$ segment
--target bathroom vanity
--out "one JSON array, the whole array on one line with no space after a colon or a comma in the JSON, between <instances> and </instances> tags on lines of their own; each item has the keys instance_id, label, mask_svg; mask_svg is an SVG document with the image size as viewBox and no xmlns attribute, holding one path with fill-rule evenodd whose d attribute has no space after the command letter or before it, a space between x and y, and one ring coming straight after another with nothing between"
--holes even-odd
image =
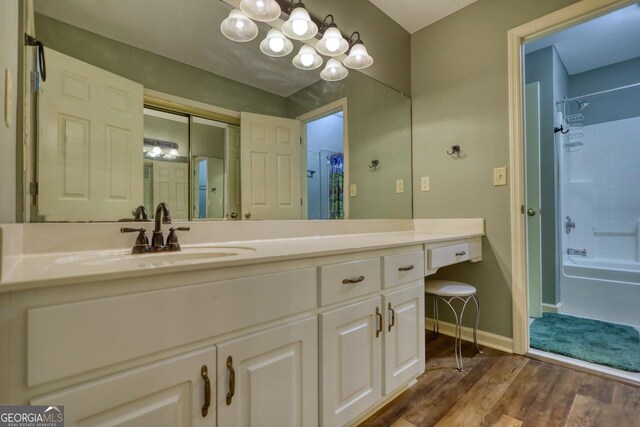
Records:
<instances>
[{"instance_id":1,"label":"bathroom vanity","mask_svg":"<svg viewBox=\"0 0 640 427\"><path fill-rule=\"evenodd\" d=\"M73 252L48 252L45 244L37 253L35 239L47 226L50 240L65 232L71 247L88 228L106 237L118 224L42 224L2 226L2 283L0 287L0 402L14 404L64 405L67 425L94 425L104 423L143 426L336 426L353 424L403 391L423 372L425 363L424 322L424 277L445 265L482 259L483 220L434 221L348 221L349 225L324 226L296 236L297 225L289 223L290 235L283 239L267 238L222 241L224 224L192 224L192 232L186 237L180 254L129 255L123 247L132 237L116 236L112 247L97 251L86 251L79 242ZM217 227L217 241L203 230ZM279 222L274 232L286 229L287 223ZM375 231L352 235L360 228Z\"/></svg>"}]
</instances>

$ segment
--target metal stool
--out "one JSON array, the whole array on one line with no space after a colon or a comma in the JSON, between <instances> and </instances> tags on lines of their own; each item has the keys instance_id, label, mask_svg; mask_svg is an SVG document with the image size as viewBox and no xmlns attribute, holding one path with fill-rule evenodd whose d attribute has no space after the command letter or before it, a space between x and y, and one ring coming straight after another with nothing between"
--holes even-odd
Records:
<instances>
[{"instance_id":1,"label":"metal stool","mask_svg":"<svg viewBox=\"0 0 640 427\"><path fill-rule=\"evenodd\" d=\"M437 338L439 331L439 317L437 300L441 299L451 308L454 314L456 322L455 339L454 349L457 368L460 372L463 372L463 367L461 349L461 342L462 318L467 304L469 300L473 299L476 305L476 312L473 336L475 346L478 353L482 353L477 342L477 331L479 316L479 301L476 295L476 288L466 283L443 280L427 280L425 283L425 291L427 295L433 296L434 314L434 333ZM460 314L458 314L452 303L455 299L462 301L462 308Z\"/></svg>"}]
</instances>

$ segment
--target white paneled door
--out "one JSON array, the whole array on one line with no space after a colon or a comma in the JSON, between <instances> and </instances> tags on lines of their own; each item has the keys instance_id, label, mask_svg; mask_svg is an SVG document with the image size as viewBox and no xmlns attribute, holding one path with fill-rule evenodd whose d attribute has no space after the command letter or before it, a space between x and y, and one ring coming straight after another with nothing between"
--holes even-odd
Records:
<instances>
[{"instance_id":1,"label":"white paneled door","mask_svg":"<svg viewBox=\"0 0 640 427\"><path fill-rule=\"evenodd\" d=\"M218 425L223 426L254 427L316 427L318 422L318 364L317 319L313 317L222 343L218 347Z\"/></svg>"},{"instance_id":2,"label":"white paneled door","mask_svg":"<svg viewBox=\"0 0 640 427\"><path fill-rule=\"evenodd\" d=\"M43 396L31 400L31 405L64 405L65 426L172 427L216 427L215 392L215 347L209 347L204 349L156 362ZM208 385L203 374L209 381Z\"/></svg>"},{"instance_id":3,"label":"white paneled door","mask_svg":"<svg viewBox=\"0 0 640 427\"><path fill-rule=\"evenodd\" d=\"M247 113L241 113L241 165L242 207L244 219L302 219L301 188L301 164L300 121L290 119Z\"/></svg>"},{"instance_id":4,"label":"white paneled door","mask_svg":"<svg viewBox=\"0 0 640 427\"><path fill-rule=\"evenodd\" d=\"M188 163L157 161L153 160L153 190L154 204L161 202L166 202L171 209L171 215L173 219L188 220Z\"/></svg>"},{"instance_id":5,"label":"white paneled door","mask_svg":"<svg viewBox=\"0 0 640 427\"><path fill-rule=\"evenodd\" d=\"M380 297L374 297L364 301L321 314L321 355L322 359L321 384L322 419L321 426L334 427L346 425L378 402L382 396L382 377L381 372L382 364L383 318Z\"/></svg>"},{"instance_id":6,"label":"white paneled door","mask_svg":"<svg viewBox=\"0 0 640 427\"><path fill-rule=\"evenodd\" d=\"M386 396L424 371L425 363L424 301L424 283L421 279L414 286L384 295L384 304L387 318L385 336L384 391Z\"/></svg>"},{"instance_id":7,"label":"white paneled door","mask_svg":"<svg viewBox=\"0 0 640 427\"><path fill-rule=\"evenodd\" d=\"M131 210L143 203L143 87L139 84L50 49L46 49L48 77L38 98L39 125L38 150L38 214L48 221L104 221L131 217Z\"/></svg>"}]
</instances>

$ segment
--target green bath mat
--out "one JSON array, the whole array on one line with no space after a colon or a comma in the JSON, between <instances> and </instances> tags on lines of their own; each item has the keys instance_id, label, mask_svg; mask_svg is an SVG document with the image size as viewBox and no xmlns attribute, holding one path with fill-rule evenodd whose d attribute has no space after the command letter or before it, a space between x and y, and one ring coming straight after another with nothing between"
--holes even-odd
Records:
<instances>
[{"instance_id":1,"label":"green bath mat","mask_svg":"<svg viewBox=\"0 0 640 427\"><path fill-rule=\"evenodd\" d=\"M627 371L640 372L640 333L632 327L553 313L544 313L542 318L535 319L530 327L530 344L533 348Z\"/></svg>"}]
</instances>

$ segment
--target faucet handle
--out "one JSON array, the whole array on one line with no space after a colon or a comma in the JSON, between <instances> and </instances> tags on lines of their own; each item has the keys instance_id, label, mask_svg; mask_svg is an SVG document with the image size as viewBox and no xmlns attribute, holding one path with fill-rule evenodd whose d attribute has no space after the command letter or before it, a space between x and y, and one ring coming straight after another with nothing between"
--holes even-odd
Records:
<instances>
[{"instance_id":1,"label":"faucet handle","mask_svg":"<svg viewBox=\"0 0 640 427\"><path fill-rule=\"evenodd\" d=\"M180 227L174 228L172 227L166 241L167 250L172 251L179 251L181 250L176 231L190 231L190 227Z\"/></svg>"},{"instance_id":2,"label":"faucet handle","mask_svg":"<svg viewBox=\"0 0 640 427\"><path fill-rule=\"evenodd\" d=\"M126 233L137 232L139 233L137 237L134 245L132 249L132 254L138 254L148 252L150 248L148 237L146 235L146 229L142 228L132 228L122 227L120 230L121 233Z\"/></svg>"}]
</instances>

